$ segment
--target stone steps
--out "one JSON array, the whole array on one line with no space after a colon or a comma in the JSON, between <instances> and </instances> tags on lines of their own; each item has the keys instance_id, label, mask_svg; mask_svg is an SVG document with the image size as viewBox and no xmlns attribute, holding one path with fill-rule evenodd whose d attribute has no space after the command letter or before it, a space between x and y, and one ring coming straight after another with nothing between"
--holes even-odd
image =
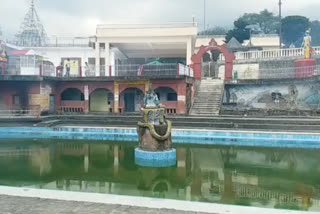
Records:
<instances>
[{"instance_id":1,"label":"stone steps","mask_svg":"<svg viewBox=\"0 0 320 214\"><path fill-rule=\"evenodd\" d=\"M219 115L221 102L221 94L223 90L223 81L219 80L211 79L205 79L207 80L202 80L198 90L195 95L193 106L191 111L191 115L210 115L214 116Z\"/></svg>"},{"instance_id":2,"label":"stone steps","mask_svg":"<svg viewBox=\"0 0 320 214\"><path fill-rule=\"evenodd\" d=\"M202 111L196 115L198 116L188 116L168 115L167 118L172 121L174 128L198 128L227 129L251 130L280 131L310 131L319 133L320 127L320 118L304 118L296 117L292 118L284 117L270 117L266 118L262 117L258 118L232 116L234 117L223 116L217 116L219 112L207 111ZM141 115L111 115L61 115L48 118L46 123L38 123L37 126L53 127L63 125L102 126L110 127L115 126L132 127L136 127L137 122L141 120ZM29 126L29 125L15 122L12 126ZM6 121L2 126L10 126ZM30 126L37 123L30 123Z\"/></svg>"}]
</instances>

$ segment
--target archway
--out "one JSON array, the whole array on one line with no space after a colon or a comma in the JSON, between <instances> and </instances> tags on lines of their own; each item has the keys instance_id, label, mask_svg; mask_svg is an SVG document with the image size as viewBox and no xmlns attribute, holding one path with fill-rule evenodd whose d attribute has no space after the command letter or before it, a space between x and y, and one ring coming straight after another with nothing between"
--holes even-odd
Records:
<instances>
[{"instance_id":1,"label":"archway","mask_svg":"<svg viewBox=\"0 0 320 214\"><path fill-rule=\"evenodd\" d=\"M160 101L160 102L167 101L177 101L177 97L178 97L176 92L172 89L168 87L160 87L154 90L156 94L157 94Z\"/></svg>"},{"instance_id":2,"label":"archway","mask_svg":"<svg viewBox=\"0 0 320 214\"><path fill-rule=\"evenodd\" d=\"M202 59L203 55L209 51L211 51L215 50L220 52L224 55L225 61L225 80L232 80L233 62L235 60L235 56L233 52L229 51L226 46L226 44L222 45L218 45L216 41L213 39L209 42L208 46L203 46L203 45L200 47L198 52L191 57L191 59L193 63L191 66L193 68L194 72L194 77L197 79L201 79L202 73L201 75L202 69Z\"/></svg>"},{"instance_id":3,"label":"archway","mask_svg":"<svg viewBox=\"0 0 320 214\"><path fill-rule=\"evenodd\" d=\"M141 104L143 102L143 98L144 94L142 90L138 88L126 88L120 95L120 107L121 111L126 112L136 112L140 110Z\"/></svg>"},{"instance_id":4,"label":"archway","mask_svg":"<svg viewBox=\"0 0 320 214\"><path fill-rule=\"evenodd\" d=\"M84 95L79 89L73 88L69 88L65 90L61 93L61 100L64 101L84 101Z\"/></svg>"},{"instance_id":5,"label":"archway","mask_svg":"<svg viewBox=\"0 0 320 214\"><path fill-rule=\"evenodd\" d=\"M97 89L91 93L89 100L89 108L91 112L111 112L113 101L113 96L112 92L106 89L105 89L99 88L101 89Z\"/></svg>"}]
</instances>

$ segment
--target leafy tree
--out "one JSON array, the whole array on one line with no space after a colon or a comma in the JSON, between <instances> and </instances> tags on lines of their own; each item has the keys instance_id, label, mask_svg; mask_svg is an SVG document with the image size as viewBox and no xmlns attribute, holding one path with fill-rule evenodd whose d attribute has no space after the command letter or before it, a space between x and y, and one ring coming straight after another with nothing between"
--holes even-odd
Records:
<instances>
[{"instance_id":1,"label":"leafy tree","mask_svg":"<svg viewBox=\"0 0 320 214\"><path fill-rule=\"evenodd\" d=\"M199 33L199 35L226 35L227 31L225 28L218 26L216 27L210 28L206 30Z\"/></svg>"},{"instance_id":2,"label":"leafy tree","mask_svg":"<svg viewBox=\"0 0 320 214\"><path fill-rule=\"evenodd\" d=\"M279 18L272 13L266 9L258 13L246 13L241 17L239 19L249 24L250 25L257 25L259 29L260 32L255 32L255 33L274 34L279 32Z\"/></svg>"},{"instance_id":3,"label":"leafy tree","mask_svg":"<svg viewBox=\"0 0 320 214\"><path fill-rule=\"evenodd\" d=\"M311 45L314 46L320 46L320 21L312 21L310 25L311 29L312 42Z\"/></svg>"},{"instance_id":4,"label":"leafy tree","mask_svg":"<svg viewBox=\"0 0 320 214\"><path fill-rule=\"evenodd\" d=\"M244 20L240 18L234 22L234 29L228 31L227 35L226 36L226 43L228 43L230 41L232 37L234 37L241 43L243 43L244 40L248 40L250 37L250 33L249 29L245 28L248 26L248 23Z\"/></svg>"},{"instance_id":5,"label":"leafy tree","mask_svg":"<svg viewBox=\"0 0 320 214\"><path fill-rule=\"evenodd\" d=\"M286 46L290 46L291 44L295 44L295 46L300 46L302 43L303 38L306 31L310 26L310 24L309 19L303 16L288 16L283 19L282 20L282 39Z\"/></svg>"}]
</instances>

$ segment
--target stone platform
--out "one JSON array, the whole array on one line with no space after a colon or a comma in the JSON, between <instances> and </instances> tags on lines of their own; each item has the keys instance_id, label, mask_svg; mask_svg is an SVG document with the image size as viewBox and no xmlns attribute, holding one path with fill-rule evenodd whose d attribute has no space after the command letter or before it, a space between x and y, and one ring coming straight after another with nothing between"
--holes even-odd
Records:
<instances>
[{"instance_id":1,"label":"stone platform","mask_svg":"<svg viewBox=\"0 0 320 214\"><path fill-rule=\"evenodd\" d=\"M131 206L104 204L85 202L77 202L57 200L36 198L20 197L0 195L0 213L3 214L91 214L89 213L96 214L204 214L206 213L197 212L179 211L171 209L155 209Z\"/></svg>"},{"instance_id":2,"label":"stone platform","mask_svg":"<svg viewBox=\"0 0 320 214\"><path fill-rule=\"evenodd\" d=\"M248 214L312 214L318 213L310 210L310 212L285 210L253 207L230 205L210 203L197 202L152 198L116 195L93 193L75 192L67 191L51 190L0 186L0 214L86 214L90 213L99 214L172 214L235 214L243 213Z\"/></svg>"}]
</instances>

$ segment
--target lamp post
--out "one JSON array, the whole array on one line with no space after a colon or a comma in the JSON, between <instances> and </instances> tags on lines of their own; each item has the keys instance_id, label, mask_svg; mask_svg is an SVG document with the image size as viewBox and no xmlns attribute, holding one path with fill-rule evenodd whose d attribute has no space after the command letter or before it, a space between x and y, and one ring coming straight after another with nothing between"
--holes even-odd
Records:
<instances>
[{"instance_id":1,"label":"lamp post","mask_svg":"<svg viewBox=\"0 0 320 214\"><path fill-rule=\"evenodd\" d=\"M206 0L204 0L204 12L203 10L204 16L204 33L206 30Z\"/></svg>"},{"instance_id":2,"label":"lamp post","mask_svg":"<svg viewBox=\"0 0 320 214\"><path fill-rule=\"evenodd\" d=\"M282 0L279 0L279 47L281 50L282 46Z\"/></svg>"}]
</instances>

